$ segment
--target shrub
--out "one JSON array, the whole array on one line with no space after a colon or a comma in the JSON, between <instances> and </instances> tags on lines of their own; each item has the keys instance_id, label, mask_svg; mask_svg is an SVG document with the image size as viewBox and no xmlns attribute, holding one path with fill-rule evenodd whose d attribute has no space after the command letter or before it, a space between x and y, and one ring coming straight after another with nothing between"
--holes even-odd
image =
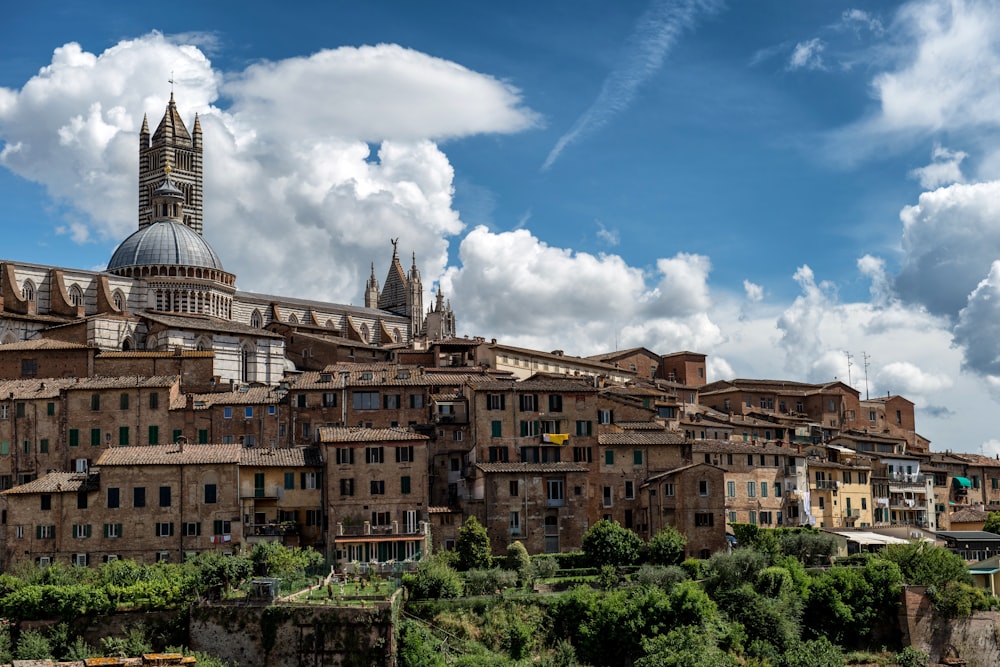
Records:
<instances>
[{"instance_id":1,"label":"shrub","mask_svg":"<svg viewBox=\"0 0 1000 667\"><path fill-rule=\"evenodd\" d=\"M460 529L455 549L458 561L457 568L462 571L479 568L487 568L491 567L492 562L490 541L485 527L484 527L474 515L468 517Z\"/></svg>"},{"instance_id":2,"label":"shrub","mask_svg":"<svg viewBox=\"0 0 1000 667\"><path fill-rule=\"evenodd\" d=\"M928 654L911 646L908 646L896 654L895 661L902 667L928 667L930 660Z\"/></svg>"},{"instance_id":3,"label":"shrub","mask_svg":"<svg viewBox=\"0 0 1000 667\"><path fill-rule=\"evenodd\" d=\"M646 557L649 562L656 565L677 565L683 560L686 544L686 537L674 527L668 525L651 538L646 548Z\"/></svg>"},{"instance_id":4,"label":"shrub","mask_svg":"<svg viewBox=\"0 0 1000 667\"><path fill-rule=\"evenodd\" d=\"M413 597L419 599L448 598L460 597L463 592L463 584L461 575L435 556L420 562L415 574L404 576L403 583L408 589Z\"/></svg>"},{"instance_id":5,"label":"shrub","mask_svg":"<svg viewBox=\"0 0 1000 667\"><path fill-rule=\"evenodd\" d=\"M490 569L473 569L464 573L466 595L478 595L491 594L517 585L517 573L512 571L498 568Z\"/></svg>"},{"instance_id":6,"label":"shrub","mask_svg":"<svg viewBox=\"0 0 1000 667\"><path fill-rule=\"evenodd\" d=\"M958 582L949 582L940 589L929 587L928 591L933 601L936 611L946 618L966 618L977 610L985 610L990 608L990 603L984 592L966 583Z\"/></svg>"},{"instance_id":7,"label":"shrub","mask_svg":"<svg viewBox=\"0 0 1000 667\"><path fill-rule=\"evenodd\" d=\"M637 534L618 523L602 519L589 528L583 537L582 543L583 551L587 554L591 564L595 566L611 565L615 566L632 565L637 561L643 544L642 540Z\"/></svg>"},{"instance_id":8,"label":"shrub","mask_svg":"<svg viewBox=\"0 0 1000 667\"><path fill-rule=\"evenodd\" d=\"M706 562L699 559L693 558L686 558L679 566L684 569L689 579L700 580L703 576L703 568Z\"/></svg>"},{"instance_id":9,"label":"shrub","mask_svg":"<svg viewBox=\"0 0 1000 667\"><path fill-rule=\"evenodd\" d=\"M547 555L533 557L531 560L531 567L530 572L532 579L541 579L554 577L559 569L559 564L554 557Z\"/></svg>"},{"instance_id":10,"label":"shrub","mask_svg":"<svg viewBox=\"0 0 1000 667\"><path fill-rule=\"evenodd\" d=\"M642 585L648 585L657 586L666 590L669 590L676 584L687 579L687 574L684 569L679 566L642 565L635 576L635 580Z\"/></svg>"},{"instance_id":11,"label":"shrub","mask_svg":"<svg viewBox=\"0 0 1000 667\"><path fill-rule=\"evenodd\" d=\"M52 650L50 642L41 632L33 630L25 630L20 635L15 652L15 658L18 660L46 660L52 658Z\"/></svg>"},{"instance_id":12,"label":"shrub","mask_svg":"<svg viewBox=\"0 0 1000 667\"><path fill-rule=\"evenodd\" d=\"M605 590L609 590L618 584L620 580L618 569L612 565L602 565L597 576L597 582L600 587Z\"/></svg>"},{"instance_id":13,"label":"shrub","mask_svg":"<svg viewBox=\"0 0 1000 667\"><path fill-rule=\"evenodd\" d=\"M508 546L504 565L506 569L514 571L517 575L520 581L524 581L528 579L531 560L524 545L519 541L515 541Z\"/></svg>"},{"instance_id":14,"label":"shrub","mask_svg":"<svg viewBox=\"0 0 1000 667\"><path fill-rule=\"evenodd\" d=\"M844 667L845 661L841 649L824 637L818 639L802 642L795 642L785 651L779 664L783 667Z\"/></svg>"}]
</instances>

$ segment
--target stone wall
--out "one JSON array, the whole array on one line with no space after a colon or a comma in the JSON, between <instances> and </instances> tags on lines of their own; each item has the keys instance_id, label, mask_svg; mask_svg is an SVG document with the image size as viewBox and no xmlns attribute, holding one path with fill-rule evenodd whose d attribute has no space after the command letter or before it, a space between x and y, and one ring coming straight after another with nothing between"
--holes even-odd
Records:
<instances>
[{"instance_id":1,"label":"stone wall","mask_svg":"<svg viewBox=\"0 0 1000 667\"><path fill-rule=\"evenodd\" d=\"M391 666L395 664L394 619L396 607L389 604L370 604L366 607L329 608L317 605L255 607L251 606L203 605L192 608L190 623L190 649L209 653L227 662L245 667L291 667L301 665L337 665L343 667Z\"/></svg>"},{"instance_id":2,"label":"stone wall","mask_svg":"<svg viewBox=\"0 0 1000 667\"><path fill-rule=\"evenodd\" d=\"M942 663L945 657L958 657L965 660L966 667L990 667L1000 664L1000 612L976 612L968 619L942 619L935 614L925 587L910 586L905 589L901 606L899 622L903 635L903 645L911 645L927 653L932 664ZM949 653L950 647L955 649Z\"/></svg>"}]
</instances>

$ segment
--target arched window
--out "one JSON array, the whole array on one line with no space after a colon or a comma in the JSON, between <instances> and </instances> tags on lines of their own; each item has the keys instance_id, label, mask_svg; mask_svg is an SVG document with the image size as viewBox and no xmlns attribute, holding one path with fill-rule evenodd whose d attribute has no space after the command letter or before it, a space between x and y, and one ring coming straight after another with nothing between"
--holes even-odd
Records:
<instances>
[{"instance_id":1,"label":"arched window","mask_svg":"<svg viewBox=\"0 0 1000 667\"><path fill-rule=\"evenodd\" d=\"M362 324L360 327L360 331L362 339L365 343L369 341L369 332L368 328L366 324Z\"/></svg>"},{"instance_id":2,"label":"arched window","mask_svg":"<svg viewBox=\"0 0 1000 667\"><path fill-rule=\"evenodd\" d=\"M1 341L0 339L0 344L9 344L17 342L17 338L13 333L8 331L3 336Z\"/></svg>"},{"instance_id":3,"label":"arched window","mask_svg":"<svg viewBox=\"0 0 1000 667\"><path fill-rule=\"evenodd\" d=\"M31 280L25 280L22 287L22 298L26 301L35 301L35 287Z\"/></svg>"},{"instance_id":4,"label":"arched window","mask_svg":"<svg viewBox=\"0 0 1000 667\"><path fill-rule=\"evenodd\" d=\"M122 311L125 310L125 299L124 295L120 290L116 290L113 294L113 304L116 310Z\"/></svg>"},{"instance_id":5,"label":"arched window","mask_svg":"<svg viewBox=\"0 0 1000 667\"><path fill-rule=\"evenodd\" d=\"M122 351L127 352L133 350L133 344L131 338L127 337L123 340L121 348L122 348Z\"/></svg>"},{"instance_id":6,"label":"arched window","mask_svg":"<svg viewBox=\"0 0 1000 667\"><path fill-rule=\"evenodd\" d=\"M333 320L332 319L328 319L325 324L326 328L332 329L336 329L335 324Z\"/></svg>"},{"instance_id":7,"label":"arched window","mask_svg":"<svg viewBox=\"0 0 1000 667\"><path fill-rule=\"evenodd\" d=\"M84 303L84 294L79 285L74 284L70 287L69 296L71 304L75 306L82 306Z\"/></svg>"},{"instance_id":8,"label":"arched window","mask_svg":"<svg viewBox=\"0 0 1000 667\"><path fill-rule=\"evenodd\" d=\"M396 342L400 342L401 340L401 333L399 328L394 328L392 333L393 341Z\"/></svg>"},{"instance_id":9,"label":"arched window","mask_svg":"<svg viewBox=\"0 0 1000 667\"><path fill-rule=\"evenodd\" d=\"M246 344L240 348L240 376L242 382L249 382L253 380L253 352Z\"/></svg>"},{"instance_id":10,"label":"arched window","mask_svg":"<svg viewBox=\"0 0 1000 667\"><path fill-rule=\"evenodd\" d=\"M212 341L206 337L202 337L197 340L196 346L196 351L207 351L213 349Z\"/></svg>"},{"instance_id":11,"label":"arched window","mask_svg":"<svg viewBox=\"0 0 1000 667\"><path fill-rule=\"evenodd\" d=\"M288 323L294 325L299 323L298 319L294 313L289 315L288 319Z\"/></svg>"},{"instance_id":12,"label":"arched window","mask_svg":"<svg viewBox=\"0 0 1000 667\"><path fill-rule=\"evenodd\" d=\"M250 323L251 327L257 328L261 328L263 325L262 316L259 310L255 309L251 314Z\"/></svg>"}]
</instances>

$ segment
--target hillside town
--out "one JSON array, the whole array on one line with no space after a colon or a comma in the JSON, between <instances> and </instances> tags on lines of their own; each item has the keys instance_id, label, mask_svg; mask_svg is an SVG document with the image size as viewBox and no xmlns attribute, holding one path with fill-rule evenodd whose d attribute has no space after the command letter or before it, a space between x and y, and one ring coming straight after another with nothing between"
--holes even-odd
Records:
<instances>
[{"instance_id":1,"label":"hillside town","mask_svg":"<svg viewBox=\"0 0 1000 667\"><path fill-rule=\"evenodd\" d=\"M263 541L316 548L340 562L411 562L432 551L453 549L461 524L473 515L485 526L497 554L516 539L532 554L579 550L586 529L602 519L613 520L647 539L669 525L685 534L688 556L706 558L732 544L727 525L815 526L837 536L849 553L924 535L946 540L949 532L980 528L989 510L1000 508L1000 459L934 449L918 431L913 402L900 395L868 397L842 381L816 384L777 379L713 379L705 353L634 348L583 357L566 352L525 349L486 337L457 335L457 316L440 288L427 309L416 256L405 270L394 238L387 276L380 285L373 262L362 307L242 291L203 236L202 129L196 115L189 133L172 96L154 133L144 118L139 138L138 229L120 244L104 272L0 260L0 567L23 563L89 565L119 559L177 562L203 551L235 552ZM981 561L997 548L972 544L962 556Z\"/></svg>"}]
</instances>

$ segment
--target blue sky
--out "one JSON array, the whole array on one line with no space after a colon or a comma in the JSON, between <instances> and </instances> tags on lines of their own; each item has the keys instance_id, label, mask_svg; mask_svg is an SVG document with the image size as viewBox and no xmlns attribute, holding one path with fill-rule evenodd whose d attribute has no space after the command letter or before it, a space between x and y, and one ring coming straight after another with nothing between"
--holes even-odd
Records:
<instances>
[{"instance_id":1,"label":"blue sky","mask_svg":"<svg viewBox=\"0 0 1000 667\"><path fill-rule=\"evenodd\" d=\"M206 235L243 289L359 303L372 260L381 281L395 236L406 261L415 252L428 290L439 283L457 311L460 332L579 355L639 345L661 352L692 348L709 354L711 377L769 377L820 382L837 377L865 391L862 357L869 354L868 392L904 394L918 405L918 428L940 449L997 452L1000 442L986 419L1000 393L1000 253L997 71L1000 67L1000 12L989 2L686 2L332 3L172 3L170 12L134 3L24 3L7 9L0 49L0 185L3 258L99 269L135 223L136 132L143 113L158 122L174 76L176 100L186 121L201 113L206 136Z\"/></svg>"}]
</instances>

